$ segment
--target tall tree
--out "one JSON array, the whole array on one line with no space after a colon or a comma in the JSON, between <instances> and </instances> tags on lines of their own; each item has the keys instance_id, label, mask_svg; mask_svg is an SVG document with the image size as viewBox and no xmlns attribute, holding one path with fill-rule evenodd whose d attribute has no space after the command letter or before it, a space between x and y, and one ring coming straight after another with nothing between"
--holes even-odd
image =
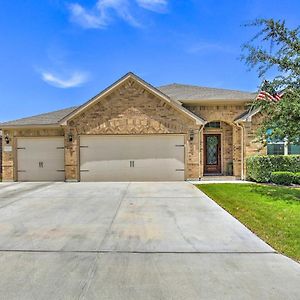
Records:
<instances>
[{"instance_id":1,"label":"tall tree","mask_svg":"<svg viewBox=\"0 0 300 300\"><path fill-rule=\"evenodd\" d=\"M250 41L243 45L243 53L242 58L250 69L256 69L260 78L265 80L267 75L271 74L275 74L272 80L268 80L269 89L278 92L284 90L284 95L280 101L276 102L259 100L255 101L253 106L260 109L264 117L258 133L259 138L265 141L269 139L286 139L290 143L300 143L299 136L300 138L300 27L293 29L289 29L286 25L285 21L269 19L258 19L245 26L253 26L258 28L258 32Z\"/></svg>"}]
</instances>

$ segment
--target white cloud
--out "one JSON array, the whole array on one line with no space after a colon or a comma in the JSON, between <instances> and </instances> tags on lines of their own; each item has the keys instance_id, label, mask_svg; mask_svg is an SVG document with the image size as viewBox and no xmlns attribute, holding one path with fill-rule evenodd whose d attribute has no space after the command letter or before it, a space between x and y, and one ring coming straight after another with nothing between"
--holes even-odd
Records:
<instances>
[{"instance_id":1,"label":"white cloud","mask_svg":"<svg viewBox=\"0 0 300 300\"><path fill-rule=\"evenodd\" d=\"M74 72L68 76L67 77L63 77L60 75L45 71L40 72L42 76L42 80L51 85L60 88L70 88L79 86L85 82L87 81L88 77L87 73L81 72Z\"/></svg>"},{"instance_id":2,"label":"white cloud","mask_svg":"<svg viewBox=\"0 0 300 300\"><path fill-rule=\"evenodd\" d=\"M71 19L76 23L85 28L96 28L105 27L105 23L104 20L97 15L92 12L89 12L79 4L75 3L76 4L70 4L69 7L71 14Z\"/></svg>"},{"instance_id":3,"label":"white cloud","mask_svg":"<svg viewBox=\"0 0 300 300\"><path fill-rule=\"evenodd\" d=\"M100 17L105 20L107 24L112 21L112 18L110 12L113 11L122 19L127 22L133 26L140 26L140 25L130 13L129 4L128 0L98 0L97 3L96 7L100 13Z\"/></svg>"},{"instance_id":4,"label":"white cloud","mask_svg":"<svg viewBox=\"0 0 300 300\"><path fill-rule=\"evenodd\" d=\"M84 28L104 28L108 26L113 20L113 14L115 14L122 19L131 25L136 27L140 26L139 22L134 18L130 12L128 0L98 0L94 8L89 11L77 3L68 5L71 13L71 20Z\"/></svg>"},{"instance_id":5,"label":"white cloud","mask_svg":"<svg viewBox=\"0 0 300 300\"><path fill-rule=\"evenodd\" d=\"M116 16L121 19L128 23L132 26L137 27L141 27L141 23L133 16L132 11L134 11L139 7L153 12L160 13L165 13L167 8L168 0L98 0L93 8L89 10L77 3L73 3L68 6L71 14L71 20L79 25L84 28L104 28L108 26L113 21Z\"/></svg>"},{"instance_id":6,"label":"white cloud","mask_svg":"<svg viewBox=\"0 0 300 300\"><path fill-rule=\"evenodd\" d=\"M141 7L148 10L159 13L165 13L167 9L168 1L166 0L136 0L136 1L140 7Z\"/></svg>"}]
</instances>

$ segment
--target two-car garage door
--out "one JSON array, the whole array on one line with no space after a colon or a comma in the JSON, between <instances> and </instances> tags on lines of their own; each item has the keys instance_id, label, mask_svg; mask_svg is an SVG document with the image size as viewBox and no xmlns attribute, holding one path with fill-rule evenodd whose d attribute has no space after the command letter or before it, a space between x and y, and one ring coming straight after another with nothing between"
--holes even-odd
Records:
<instances>
[{"instance_id":1,"label":"two-car garage door","mask_svg":"<svg viewBox=\"0 0 300 300\"><path fill-rule=\"evenodd\" d=\"M80 169L81 181L169 181L184 180L184 137L181 135L148 135L144 136L80 136Z\"/></svg>"},{"instance_id":2,"label":"two-car garage door","mask_svg":"<svg viewBox=\"0 0 300 300\"><path fill-rule=\"evenodd\" d=\"M184 135L146 135L144 136L80 136L80 181L171 181L184 180ZM65 179L64 160L64 137L45 137L41 138L17 138L17 163L18 181L62 181Z\"/></svg>"}]
</instances>

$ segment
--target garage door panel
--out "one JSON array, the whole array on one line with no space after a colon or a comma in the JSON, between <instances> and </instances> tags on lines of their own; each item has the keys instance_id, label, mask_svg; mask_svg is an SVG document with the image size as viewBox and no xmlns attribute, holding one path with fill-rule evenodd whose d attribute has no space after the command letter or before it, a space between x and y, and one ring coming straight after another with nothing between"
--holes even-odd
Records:
<instances>
[{"instance_id":1,"label":"garage door panel","mask_svg":"<svg viewBox=\"0 0 300 300\"><path fill-rule=\"evenodd\" d=\"M182 147L184 140L184 136L167 135L163 136L112 136L108 137L98 136L81 136L80 140L81 146L80 156L81 166L81 181L139 181L184 180L184 172L179 170L184 170L184 147Z\"/></svg>"},{"instance_id":2,"label":"garage door panel","mask_svg":"<svg viewBox=\"0 0 300 300\"><path fill-rule=\"evenodd\" d=\"M64 168L64 141L63 137L51 138L18 138L17 141L18 179L20 181L62 181L65 179Z\"/></svg>"}]
</instances>

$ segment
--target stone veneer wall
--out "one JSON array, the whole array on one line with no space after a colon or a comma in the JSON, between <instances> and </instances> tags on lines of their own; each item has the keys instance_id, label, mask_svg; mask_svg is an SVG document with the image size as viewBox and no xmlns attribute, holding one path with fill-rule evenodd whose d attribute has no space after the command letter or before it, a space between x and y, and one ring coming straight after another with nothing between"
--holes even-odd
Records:
<instances>
[{"instance_id":1,"label":"stone veneer wall","mask_svg":"<svg viewBox=\"0 0 300 300\"><path fill-rule=\"evenodd\" d=\"M186 154L186 178L199 178L199 145L198 134L200 126L195 124L195 121L182 113L165 101L152 94L136 81L130 79L96 103L84 110L84 111L67 122L66 131L66 148L65 153L66 169L66 176L67 180L79 180L79 169L80 135L128 135L159 134L185 134ZM189 141L188 136L190 131L194 131L194 141ZM68 133L72 133L73 137L73 141L69 142L67 138Z\"/></svg>"},{"instance_id":2,"label":"stone veneer wall","mask_svg":"<svg viewBox=\"0 0 300 300\"><path fill-rule=\"evenodd\" d=\"M3 152L2 169L3 180L17 180L16 143L16 137L65 136L65 172L66 180L80 180L79 168L80 142L79 136L85 134L105 135L130 134L184 134L186 149L186 178L198 178L203 176L203 131L199 131L201 126L195 124L193 120L178 111L169 104L149 92L136 82L128 79L121 87L114 91L99 102L88 108L68 122L66 126L59 128L35 128L3 130L3 136L8 135L10 139L10 144L13 148L13 152ZM226 170L226 163L233 159L233 171L235 176L241 176L241 130L232 121L246 109L244 105L211 105L207 106L199 105L190 105L185 107L208 121L222 121L222 130L224 138L223 160L223 170ZM245 122L244 127L245 141L244 158L256 154L266 154L266 149L259 143L255 142L255 134L260 122L260 116L254 116L251 122ZM194 131L194 140L190 142L188 138L190 131ZM71 132L74 141L69 141L68 136ZM4 147L4 138L1 143Z\"/></svg>"},{"instance_id":3,"label":"stone veneer wall","mask_svg":"<svg viewBox=\"0 0 300 300\"><path fill-rule=\"evenodd\" d=\"M203 118L209 122L214 121L222 121L222 124L227 124L227 126L223 125L222 131L224 136L222 146L226 149L223 149L224 160L223 161L223 170L226 171L226 162L230 162L230 158L232 155L233 167L233 172L234 176L241 177L241 156L242 146L241 141L242 129L235 124L234 121L237 117L247 110L247 106L243 104L230 105L185 105L185 107L197 115ZM263 148L262 144L255 142L255 132L259 126L260 118L259 116L254 116L251 122L244 123L244 162L247 156L258 154L266 154L266 148ZM200 160L202 165L204 164L203 159L203 135L200 139ZM232 154L229 149L231 144Z\"/></svg>"}]
</instances>

